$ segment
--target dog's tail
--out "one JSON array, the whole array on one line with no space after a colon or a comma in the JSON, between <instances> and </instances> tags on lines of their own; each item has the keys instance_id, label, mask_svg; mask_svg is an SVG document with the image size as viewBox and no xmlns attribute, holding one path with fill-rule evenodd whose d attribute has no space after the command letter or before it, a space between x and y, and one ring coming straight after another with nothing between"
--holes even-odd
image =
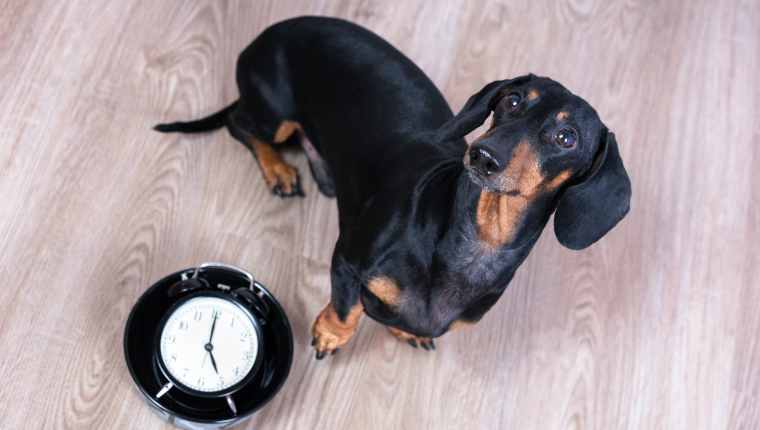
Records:
<instances>
[{"instance_id":1,"label":"dog's tail","mask_svg":"<svg viewBox=\"0 0 760 430\"><path fill-rule=\"evenodd\" d=\"M197 133L210 131L218 129L226 125L229 113L236 108L238 102L236 101L220 111L203 118L194 121L184 122L177 122L158 124L153 127L154 130L165 133L173 132L192 133Z\"/></svg>"}]
</instances>

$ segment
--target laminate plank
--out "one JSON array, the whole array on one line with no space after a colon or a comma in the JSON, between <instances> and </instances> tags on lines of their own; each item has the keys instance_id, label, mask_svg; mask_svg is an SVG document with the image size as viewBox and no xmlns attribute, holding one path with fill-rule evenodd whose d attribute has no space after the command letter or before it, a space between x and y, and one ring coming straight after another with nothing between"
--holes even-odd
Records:
<instances>
[{"instance_id":1,"label":"laminate plank","mask_svg":"<svg viewBox=\"0 0 760 430\"><path fill-rule=\"evenodd\" d=\"M121 341L128 311L145 288L168 273L212 259L250 268L284 304L294 329L296 352L291 376L281 393L242 428L301 428L750 429L760 427L760 253L760 189L755 167L760 161L756 123L760 113L760 4L750 0L642 3L634 1L336 1L40 2L2 2L0 13L0 280L0 346L0 428L169 428L143 403L132 384L122 356ZM250 154L224 132L193 136L159 135L149 128L158 121L200 117L237 98L233 71L238 53L270 23L301 14L341 16L368 27L396 45L427 72L456 110L485 83L530 72L555 78L589 101L616 136L635 188L630 215L601 242L579 253L560 247L550 225L500 301L476 326L443 336L435 353L424 353L397 342L379 325L365 318L351 344L326 361L314 361L309 345L311 323L329 297L329 262L338 229L335 201L319 195L302 154L291 151L284 156L301 170L307 198L283 201L270 195Z\"/></svg>"}]
</instances>

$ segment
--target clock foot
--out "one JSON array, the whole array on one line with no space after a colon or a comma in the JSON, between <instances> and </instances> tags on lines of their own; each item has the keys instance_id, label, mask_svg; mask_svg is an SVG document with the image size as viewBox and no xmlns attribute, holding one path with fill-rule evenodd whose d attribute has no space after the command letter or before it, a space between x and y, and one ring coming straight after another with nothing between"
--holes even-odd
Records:
<instances>
[{"instance_id":1,"label":"clock foot","mask_svg":"<svg viewBox=\"0 0 760 430\"><path fill-rule=\"evenodd\" d=\"M233 414L233 415L237 415L237 408L235 403L230 394L226 398L228 405L230 408Z\"/></svg>"},{"instance_id":2,"label":"clock foot","mask_svg":"<svg viewBox=\"0 0 760 430\"><path fill-rule=\"evenodd\" d=\"M160 398L165 394L173 387L173 383L171 382L166 383L156 395L156 399Z\"/></svg>"}]
</instances>

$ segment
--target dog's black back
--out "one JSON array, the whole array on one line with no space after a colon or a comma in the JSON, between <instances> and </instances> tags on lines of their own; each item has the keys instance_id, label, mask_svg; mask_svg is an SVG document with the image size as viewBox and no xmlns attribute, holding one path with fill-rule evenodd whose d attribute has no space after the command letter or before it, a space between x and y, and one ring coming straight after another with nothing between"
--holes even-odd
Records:
<instances>
[{"instance_id":1,"label":"dog's black back","mask_svg":"<svg viewBox=\"0 0 760 430\"><path fill-rule=\"evenodd\" d=\"M363 28L343 20L323 17L302 17L282 22L267 29L240 55L237 79L241 94L239 109L243 118L237 123L254 126L248 131L264 138L270 137L283 118L298 121L330 167L342 216L356 216L367 198L396 175L424 170L420 164L430 149L419 147L433 142L413 139L420 132L433 131L453 116L448 104L435 86L415 64L383 39ZM275 67L256 67L263 59L276 59ZM397 166L392 175L387 166Z\"/></svg>"}]
</instances>

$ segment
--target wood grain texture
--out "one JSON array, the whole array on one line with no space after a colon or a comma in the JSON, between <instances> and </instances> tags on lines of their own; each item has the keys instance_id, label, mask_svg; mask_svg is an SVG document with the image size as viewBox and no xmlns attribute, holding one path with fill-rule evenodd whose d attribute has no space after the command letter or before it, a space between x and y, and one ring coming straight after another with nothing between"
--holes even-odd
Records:
<instances>
[{"instance_id":1,"label":"wood grain texture","mask_svg":"<svg viewBox=\"0 0 760 430\"><path fill-rule=\"evenodd\" d=\"M243 428L299 429L476 428L551 429L755 429L760 427L760 183L758 177L760 100L760 2L749 0L662 2L582 0L558 1L176 1L146 2L37 0L0 2L0 280L0 429L168 428L145 406L133 388L121 354L122 329L129 310L144 289L167 273L213 259L250 268L278 296L291 317L296 343L294 367L284 391ZM237 97L233 71L237 53L270 23L301 14L337 15L363 24L391 41L426 70L456 109L486 82L530 72L553 77L587 99L616 134L635 188L631 212L625 221L599 243L580 253L561 248L549 227L499 303L478 324L440 338L436 353L424 353L396 341L374 322L364 319L352 343L331 359L317 363L308 345L310 324L329 297L329 261L338 227L335 203L319 195L302 154L285 154L302 171L307 198L283 201L270 195L251 156L224 132L199 136L158 135L149 126L162 120L192 118L214 111Z\"/></svg>"}]
</instances>

